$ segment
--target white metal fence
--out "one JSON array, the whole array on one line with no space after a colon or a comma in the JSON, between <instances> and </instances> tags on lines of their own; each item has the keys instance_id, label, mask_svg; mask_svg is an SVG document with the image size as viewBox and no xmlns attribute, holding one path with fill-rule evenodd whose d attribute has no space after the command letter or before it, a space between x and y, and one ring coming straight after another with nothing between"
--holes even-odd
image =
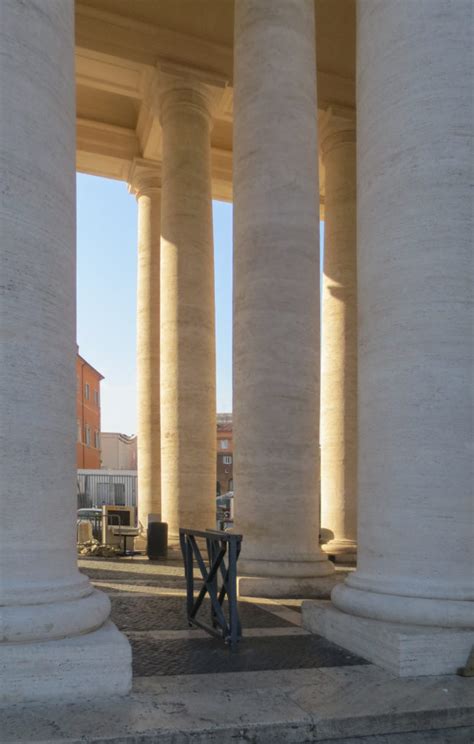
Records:
<instances>
[{"instance_id":1,"label":"white metal fence","mask_svg":"<svg viewBox=\"0 0 474 744\"><path fill-rule=\"evenodd\" d=\"M99 507L103 505L128 506L137 506L137 471L111 470L77 470L77 508Z\"/></svg>"}]
</instances>

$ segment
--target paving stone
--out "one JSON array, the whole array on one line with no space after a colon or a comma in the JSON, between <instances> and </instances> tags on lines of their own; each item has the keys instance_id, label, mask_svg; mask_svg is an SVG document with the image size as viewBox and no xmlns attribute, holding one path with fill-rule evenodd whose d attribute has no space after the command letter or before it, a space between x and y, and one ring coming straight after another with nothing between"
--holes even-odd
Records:
<instances>
[{"instance_id":1,"label":"paving stone","mask_svg":"<svg viewBox=\"0 0 474 744\"><path fill-rule=\"evenodd\" d=\"M186 601L185 597L168 596L126 597L113 595L110 597L112 604L111 620L123 631L168 630L187 630ZM294 627L292 623L262 609L251 603L245 602L239 602L239 615L243 629L254 628ZM210 617L210 601L205 598L200 613L206 623ZM226 602L223 608L226 612Z\"/></svg>"},{"instance_id":2,"label":"paving stone","mask_svg":"<svg viewBox=\"0 0 474 744\"><path fill-rule=\"evenodd\" d=\"M154 574L148 576L141 574L136 571L116 570L106 571L108 570L86 567L88 568L81 568L81 572L88 576L93 581L127 582L131 584L140 585L159 586L169 588L182 589L186 589L186 583L184 577L180 576L173 576Z\"/></svg>"},{"instance_id":3,"label":"paving stone","mask_svg":"<svg viewBox=\"0 0 474 744\"><path fill-rule=\"evenodd\" d=\"M219 673L287 669L297 669L363 665L369 663L364 660L327 641L320 636L302 636L272 637L242 639L237 650L233 652L217 639L201 640L177 640L155 641L147 639L131 639L133 655L134 676Z\"/></svg>"},{"instance_id":4,"label":"paving stone","mask_svg":"<svg viewBox=\"0 0 474 744\"><path fill-rule=\"evenodd\" d=\"M269 605L268 610L254 603L243 601L239 602L239 611L244 636L237 651L233 652L218 639L209 638L157 640L149 637L141 638L132 637L135 631L188 630L185 597L168 595L124 596L107 588L112 604L111 618L122 631L131 633L135 676L190 674L288 669L312 669L365 664L366 662L318 636L245 637L245 629L296 628L290 619L275 614L271 611L286 608ZM81 569L95 581L126 582L142 588L185 589L182 566L174 565L126 562L115 561L82 563ZM201 611L204 622L210 617L210 599L205 599ZM293 605L288 605L289 610L299 610Z\"/></svg>"},{"instance_id":5,"label":"paving stone","mask_svg":"<svg viewBox=\"0 0 474 744\"><path fill-rule=\"evenodd\" d=\"M62 705L45 702L31 705L16 705L0 712L1 740L3 744L30 744L34 742L69 744L299 744L314 742L321 744L473 744L471 680L445 677L411 681L409 694L404 694L405 680L400 680L398 692L394 689L393 676L373 666L348 667L220 674L140 677L136 679L133 693L127 698L92 699ZM310 709L302 706L303 701L294 702L293 697L303 686ZM333 705L328 716L326 710L328 689Z\"/></svg>"}]
</instances>

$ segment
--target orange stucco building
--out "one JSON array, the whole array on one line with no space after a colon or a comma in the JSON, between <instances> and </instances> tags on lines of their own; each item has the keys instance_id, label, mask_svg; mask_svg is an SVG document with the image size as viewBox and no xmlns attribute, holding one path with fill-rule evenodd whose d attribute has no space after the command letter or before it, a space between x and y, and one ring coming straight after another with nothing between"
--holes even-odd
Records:
<instances>
[{"instance_id":1,"label":"orange stucco building","mask_svg":"<svg viewBox=\"0 0 474 744\"><path fill-rule=\"evenodd\" d=\"M78 353L76 359L76 372L77 384L76 388L77 430L76 442L77 462L77 467L83 469L100 469L101 465L100 432L100 381L105 378L83 358Z\"/></svg>"}]
</instances>

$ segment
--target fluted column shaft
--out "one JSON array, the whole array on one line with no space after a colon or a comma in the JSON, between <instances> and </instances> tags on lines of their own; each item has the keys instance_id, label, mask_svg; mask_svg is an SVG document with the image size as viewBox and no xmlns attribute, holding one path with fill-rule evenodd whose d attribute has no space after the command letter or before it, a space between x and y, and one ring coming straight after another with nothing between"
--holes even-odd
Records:
<instances>
[{"instance_id":1,"label":"fluted column shaft","mask_svg":"<svg viewBox=\"0 0 474 744\"><path fill-rule=\"evenodd\" d=\"M236 529L245 535L240 570L253 578L240 579L240 593L273 596L310 595L316 588L318 576L330 574L332 566L319 548L318 450L319 438L319 238L314 3L310 0L239 0L235 7L234 90L234 416L235 447L234 469Z\"/></svg>"},{"instance_id":2,"label":"fluted column shaft","mask_svg":"<svg viewBox=\"0 0 474 744\"><path fill-rule=\"evenodd\" d=\"M161 229L161 177L151 170L138 171L133 184L138 204L138 261L137 284L137 404L138 425L137 430L138 504L138 522L144 536L150 519L159 519L161 515L161 450L160 427L160 251Z\"/></svg>"},{"instance_id":3,"label":"fluted column shaft","mask_svg":"<svg viewBox=\"0 0 474 744\"><path fill-rule=\"evenodd\" d=\"M356 284L356 167L355 122L335 120L331 113L322 135L321 148L325 170L325 223L322 313L321 375L321 526L330 530L334 536L324 548L328 553L355 557L357 533L357 317Z\"/></svg>"},{"instance_id":4,"label":"fluted column shaft","mask_svg":"<svg viewBox=\"0 0 474 744\"><path fill-rule=\"evenodd\" d=\"M172 80L163 82L160 104L163 142L162 181L161 300L161 414L162 436L162 513L164 521L168 522L171 541L176 539L179 527L211 528L215 526L216 442L215 339L213 246L211 199L210 148L211 102L205 86L188 81Z\"/></svg>"},{"instance_id":5,"label":"fluted column shaft","mask_svg":"<svg viewBox=\"0 0 474 744\"><path fill-rule=\"evenodd\" d=\"M474 626L473 547L473 374L472 137L472 5L471 0L419 2L409 0L375 3L363 0L358 5L358 192L359 412L359 535L358 570L332 592L334 605L346 612L388 621L451 627Z\"/></svg>"},{"instance_id":6,"label":"fluted column shaft","mask_svg":"<svg viewBox=\"0 0 474 744\"><path fill-rule=\"evenodd\" d=\"M0 428L0 479L2 515L0 522L0 605L1 625L0 666L5 683L0 686L0 701L17 701L126 692L131 682L131 657L128 642L107 622L111 603L106 595L94 589L86 576L78 572L76 549L76 372L75 119L74 38L74 3L4 0L0 5L0 45L3 53L0 68L1 105L0 152L5 187L2 191L0 273Z\"/></svg>"}]
</instances>

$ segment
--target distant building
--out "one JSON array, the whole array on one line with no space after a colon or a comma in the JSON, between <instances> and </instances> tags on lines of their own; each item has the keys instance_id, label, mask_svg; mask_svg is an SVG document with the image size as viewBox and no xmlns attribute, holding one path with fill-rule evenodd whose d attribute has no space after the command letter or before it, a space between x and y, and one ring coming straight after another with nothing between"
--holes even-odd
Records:
<instances>
[{"instance_id":1,"label":"distant building","mask_svg":"<svg viewBox=\"0 0 474 744\"><path fill-rule=\"evenodd\" d=\"M217 415L217 482L216 489L218 495L233 490L233 438L232 413L221 413Z\"/></svg>"},{"instance_id":2,"label":"distant building","mask_svg":"<svg viewBox=\"0 0 474 744\"><path fill-rule=\"evenodd\" d=\"M137 437L115 432L103 432L101 436L102 456L102 468L113 470L124 470L135 471L137 468Z\"/></svg>"},{"instance_id":3,"label":"distant building","mask_svg":"<svg viewBox=\"0 0 474 744\"><path fill-rule=\"evenodd\" d=\"M77 380L76 391L76 415L77 421L76 452L77 468L84 469L99 469L101 465L101 447L100 424L101 420L100 397L100 382L104 379L103 375L99 372L82 357L77 352L76 363L76 376Z\"/></svg>"},{"instance_id":4,"label":"distant building","mask_svg":"<svg viewBox=\"0 0 474 744\"><path fill-rule=\"evenodd\" d=\"M119 506L137 506L137 470L114 470L94 469L89 470L77 469L77 504L78 508L100 507L105 504Z\"/></svg>"}]
</instances>

